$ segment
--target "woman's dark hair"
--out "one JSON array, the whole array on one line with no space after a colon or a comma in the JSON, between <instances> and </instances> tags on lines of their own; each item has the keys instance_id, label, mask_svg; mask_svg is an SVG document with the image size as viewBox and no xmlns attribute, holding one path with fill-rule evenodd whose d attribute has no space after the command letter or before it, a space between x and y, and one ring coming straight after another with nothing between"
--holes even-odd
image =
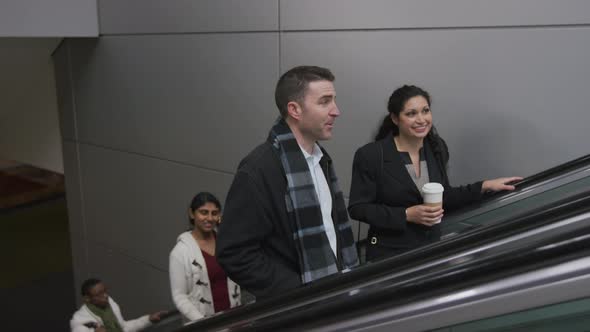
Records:
<instances>
[{"instance_id":1,"label":"woman's dark hair","mask_svg":"<svg viewBox=\"0 0 590 332\"><path fill-rule=\"evenodd\" d=\"M389 99L387 107L388 111L388 115L386 115L375 137L375 141L383 139L390 133L394 136L399 135L399 127L391 120L391 113L398 117L409 99L417 96L421 96L425 98L429 106L431 105L431 99L429 93L421 88L413 85L404 85L393 92ZM441 165L444 173L449 159L449 154L446 144L438 134L434 124L426 138L426 140L432 148L434 153Z\"/></svg>"},{"instance_id":2,"label":"woman's dark hair","mask_svg":"<svg viewBox=\"0 0 590 332\"><path fill-rule=\"evenodd\" d=\"M193 212L207 203L213 203L220 211L221 209L221 205L218 199L212 194L208 192L200 192L194 196L191 202L190 206L190 210ZM189 222L192 226L194 224L194 220L189 217Z\"/></svg>"}]
</instances>

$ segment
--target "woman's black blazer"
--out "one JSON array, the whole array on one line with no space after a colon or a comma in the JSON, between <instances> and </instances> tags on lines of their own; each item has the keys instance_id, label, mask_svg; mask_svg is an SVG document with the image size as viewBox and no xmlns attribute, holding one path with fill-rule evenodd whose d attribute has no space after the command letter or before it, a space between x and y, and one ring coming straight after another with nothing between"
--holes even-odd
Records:
<instances>
[{"instance_id":1,"label":"woman's black blazer","mask_svg":"<svg viewBox=\"0 0 590 332\"><path fill-rule=\"evenodd\" d=\"M397 252L410 249L436 241L440 239L440 223L430 227L407 222L405 212L406 208L423 203L422 196L409 174L398 152L391 134L384 139L367 144L356 151L353 163L352 178L348 210L351 218L370 224L369 235L369 241L373 240L377 245L390 248ZM443 196L443 207L446 213L470 203L481 199L481 182L459 187L451 187L446 176L441 171L441 167L433 152L432 148L425 139L424 148L430 182L442 183L445 189Z\"/></svg>"}]
</instances>

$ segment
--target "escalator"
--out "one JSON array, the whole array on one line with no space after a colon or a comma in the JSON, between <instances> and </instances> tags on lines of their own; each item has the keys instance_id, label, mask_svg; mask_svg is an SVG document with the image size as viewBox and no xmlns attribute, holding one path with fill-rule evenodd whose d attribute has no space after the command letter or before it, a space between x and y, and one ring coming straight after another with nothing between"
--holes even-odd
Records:
<instances>
[{"instance_id":1,"label":"escalator","mask_svg":"<svg viewBox=\"0 0 590 332\"><path fill-rule=\"evenodd\" d=\"M402 331L418 331L431 330L461 323L468 319L491 317L519 310L590 296L590 264L587 263L590 243L590 158L586 156L523 180L514 192L490 197L480 204L450 216L460 227L447 230L445 240L379 262L366 264L354 270L325 278L272 299L234 309L184 327L178 331L250 331L281 330L388 331L394 329ZM555 284L563 288L524 300L516 293L541 289ZM491 299L500 303L473 311L465 306L483 305ZM589 292L579 291L572 294L570 290L580 288ZM456 310L451 316L440 313Z\"/></svg>"}]
</instances>

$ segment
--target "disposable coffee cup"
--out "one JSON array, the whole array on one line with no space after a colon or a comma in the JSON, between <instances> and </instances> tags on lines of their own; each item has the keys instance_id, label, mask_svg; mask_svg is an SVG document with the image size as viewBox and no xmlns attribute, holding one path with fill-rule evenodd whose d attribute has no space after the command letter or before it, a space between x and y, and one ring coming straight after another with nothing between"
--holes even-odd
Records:
<instances>
[{"instance_id":1,"label":"disposable coffee cup","mask_svg":"<svg viewBox=\"0 0 590 332\"><path fill-rule=\"evenodd\" d=\"M421 192L423 197L423 201L425 205L435 207L442 207L443 201L443 197L444 187L440 183L430 182L432 183L427 183L422 186ZM440 223L442 219L440 219L434 223Z\"/></svg>"}]
</instances>

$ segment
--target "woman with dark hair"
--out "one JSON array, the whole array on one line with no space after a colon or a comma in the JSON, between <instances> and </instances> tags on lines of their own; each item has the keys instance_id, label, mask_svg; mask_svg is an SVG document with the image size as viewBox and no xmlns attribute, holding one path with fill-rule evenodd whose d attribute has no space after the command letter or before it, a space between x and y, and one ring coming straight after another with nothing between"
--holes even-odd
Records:
<instances>
[{"instance_id":1,"label":"woman with dark hair","mask_svg":"<svg viewBox=\"0 0 590 332\"><path fill-rule=\"evenodd\" d=\"M373 260L393 255L440 240L440 222L444 211L450 211L482 199L482 194L490 191L515 190L509 183L523 179L519 177L507 177L484 181L458 187L450 187L446 169L449 155L446 143L437 133L432 121L431 103L430 96L426 91L416 86L404 85L393 92L389 99L388 106L389 114L385 117L374 141L358 149L354 157L352 179L348 211L352 218L370 224L366 256L367 260ZM444 186L443 206L434 207L423 204L420 188L428 182L437 182Z\"/></svg>"},{"instance_id":2,"label":"woman with dark hair","mask_svg":"<svg viewBox=\"0 0 590 332\"><path fill-rule=\"evenodd\" d=\"M182 314L185 322L197 320L212 315L217 312L223 311L240 304L240 287L228 278L217 262L215 255L216 235L215 229L221 218L221 205L215 196L207 192L201 192L194 197L188 211L189 221L192 229L183 233L178 237L177 242L169 257L169 266L170 280L173 300L177 308Z\"/></svg>"}]
</instances>

